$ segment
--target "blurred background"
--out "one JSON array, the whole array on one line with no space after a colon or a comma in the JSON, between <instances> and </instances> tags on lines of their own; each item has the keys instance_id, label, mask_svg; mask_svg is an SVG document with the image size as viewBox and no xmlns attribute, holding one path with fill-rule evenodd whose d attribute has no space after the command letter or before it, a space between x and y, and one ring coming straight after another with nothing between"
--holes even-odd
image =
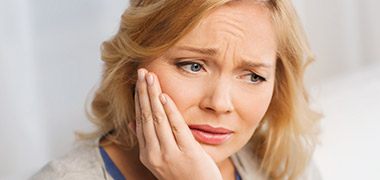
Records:
<instances>
[{"instance_id":1,"label":"blurred background","mask_svg":"<svg viewBox=\"0 0 380 180\"><path fill-rule=\"evenodd\" d=\"M101 62L99 49L101 42L111 37L117 30L121 13L128 5L128 0L69 0L63 1L41 0L0 0L0 179L26 179L50 160L61 156L71 148L74 142L74 131L90 131L93 127L86 118L84 108L89 93L98 83L101 71ZM345 179L380 179L379 169L380 155L380 68L380 13L380 1L372 0L293 0L309 38L310 43L316 56L316 62L310 66L306 80L308 88L312 95L313 106L323 113L321 143L315 153L314 159L319 167L323 178L328 180Z\"/></svg>"}]
</instances>

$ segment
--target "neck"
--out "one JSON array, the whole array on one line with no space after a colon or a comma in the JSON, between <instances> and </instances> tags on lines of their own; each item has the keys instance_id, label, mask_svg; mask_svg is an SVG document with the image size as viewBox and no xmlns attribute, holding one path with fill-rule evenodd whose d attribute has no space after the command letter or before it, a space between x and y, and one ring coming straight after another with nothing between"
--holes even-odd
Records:
<instances>
[{"instance_id":1,"label":"neck","mask_svg":"<svg viewBox=\"0 0 380 180\"><path fill-rule=\"evenodd\" d=\"M139 158L139 150L137 145L131 149L127 150L122 149L115 144L111 143L103 147L109 155L112 160L117 167L121 172L126 179L156 179L152 173L142 164ZM235 179L235 171L233 163L231 159L227 157L227 159L217 163L217 165L222 175L223 179L227 180L231 179ZM108 142L106 139L101 142ZM133 164L133 166L130 165Z\"/></svg>"},{"instance_id":2,"label":"neck","mask_svg":"<svg viewBox=\"0 0 380 180\"><path fill-rule=\"evenodd\" d=\"M149 180L152 179L156 179L152 173L143 165L139 159L139 153L138 146L136 146L130 149L126 150L125 150L121 148L117 145L113 143L111 143L104 146L103 147L110 157L116 166L120 171L126 179L145 179ZM109 141L105 139L104 142L109 142Z\"/></svg>"},{"instance_id":3,"label":"neck","mask_svg":"<svg viewBox=\"0 0 380 180\"><path fill-rule=\"evenodd\" d=\"M228 158L221 162L218 162L217 165L221 173L224 180L235 179L235 168L231 159L229 158Z\"/></svg>"}]
</instances>

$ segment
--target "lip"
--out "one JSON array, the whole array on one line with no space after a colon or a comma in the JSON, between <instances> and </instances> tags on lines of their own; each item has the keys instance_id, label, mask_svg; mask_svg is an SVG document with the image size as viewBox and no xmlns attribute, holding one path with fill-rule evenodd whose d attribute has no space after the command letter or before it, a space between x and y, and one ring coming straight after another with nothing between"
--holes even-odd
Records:
<instances>
[{"instance_id":1,"label":"lip","mask_svg":"<svg viewBox=\"0 0 380 180\"><path fill-rule=\"evenodd\" d=\"M218 134L222 134L233 133L233 131L228 129L218 127L218 128L213 127L209 125L195 124L191 125L189 125L190 130L191 129L195 129L203 131L210 133Z\"/></svg>"},{"instance_id":2,"label":"lip","mask_svg":"<svg viewBox=\"0 0 380 180\"><path fill-rule=\"evenodd\" d=\"M233 132L233 131L228 129L222 128L216 128L209 125L189 125L189 129L190 128L193 135L198 142L206 144L215 145L219 145L225 142L232 136Z\"/></svg>"}]
</instances>

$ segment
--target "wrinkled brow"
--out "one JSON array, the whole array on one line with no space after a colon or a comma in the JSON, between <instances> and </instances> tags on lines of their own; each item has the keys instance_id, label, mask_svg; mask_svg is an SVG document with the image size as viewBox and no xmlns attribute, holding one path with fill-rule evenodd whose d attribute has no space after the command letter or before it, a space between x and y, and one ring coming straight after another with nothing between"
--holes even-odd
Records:
<instances>
[{"instance_id":1,"label":"wrinkled brow","mask_svg":"<svg viewBox=\"0 0 380 180\"><path fill-rule=\"evenodd\" d=\"M179 50L183 50L195 52L201 54L207 55L210 56L214 56L218 53L217 49L211 48L198 48L186 46L180 46L176 48Z\"/></svg>"},{"instance_id":2,"label":"wrinkled brow","mask_svg":"<svg viewBox=\"0 0 380 180\"><path fill-rule=\"evenodd\" d=\"M218 54L218 50L214 48L199 48L187 46L180 46L175 49L177 50L184 50L193 52L201 54L210 56L214 56ZM242 67L261 68L271 68L273 65L265 63L260 62L256 62L252 60L242 59L241 58L238 62L238 67Z\"/></svg>"}]
</instances>

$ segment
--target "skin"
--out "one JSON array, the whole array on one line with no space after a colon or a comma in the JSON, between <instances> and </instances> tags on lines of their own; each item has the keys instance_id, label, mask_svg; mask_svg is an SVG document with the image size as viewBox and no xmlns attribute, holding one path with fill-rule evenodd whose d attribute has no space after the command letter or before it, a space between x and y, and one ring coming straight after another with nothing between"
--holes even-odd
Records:
<instances>
[{"instance_id":1,"label":"skin","mask_svg":"<svg viewBox=\"0 0 380 180\"><path fill-rule=\"evenodd\" d=\"M264 7L252 1L236 1L217 9L201 21L199 25L171 48L159 57L146 64L138 71L139 77L136 86L135 106L136 110L136 124L131 126L137 136L139 147L128 151L123 151L115 145L105 146L106 150L127 179L136 179L143 177L147 179L185 179L189 177L197 179L234 179L234 167L229 157L238 151L248 142L268 108L273 94L277 45L273 26L270 19L270 12ZM188 125L192 124L206 124L215 127L222 127L233 131L232 135L226 142L216 145L203 144L196 141L192 135Z\"/></svg>"}]
</instances>

